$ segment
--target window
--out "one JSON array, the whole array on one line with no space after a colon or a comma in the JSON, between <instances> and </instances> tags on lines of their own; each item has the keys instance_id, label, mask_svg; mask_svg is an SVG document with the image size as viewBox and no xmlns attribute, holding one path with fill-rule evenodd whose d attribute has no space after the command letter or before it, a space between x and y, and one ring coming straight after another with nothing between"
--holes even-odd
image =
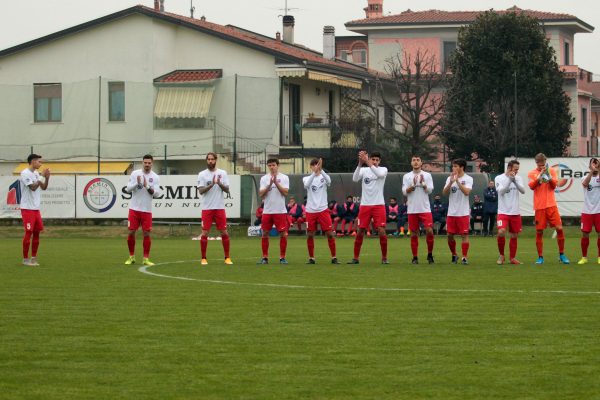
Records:
<instances>
[{"instance_id":1,"label":"window","mask_svg":"<svg viewBox=\"0 0 600 400\"><path fill-rule=\"evenodd\" d=\"M62 85L59 83L53 83L49 84L34 84L34 122L61 122L62 118Z\"/></svg>"},{"instance_id":2,"label":"window","mask_svg":"<svg viewBox=\"0 0 600 400\"><path fill-rule=\"evenodd\" d=\"M454 51L456 51L457 45L457 43L453 41L449 42L443 42L443 62L442 69L445 71L449 68L450 62L451 57Z\"/></svg>"},{"instance_id":3,"label":"window","mask_svg":"<svg viewBox=\"0 0 600 400\"><path fill-rule=\"evenodd\" d=\"M392 105L385 105L384 108L384 128L387 130L391 130L395 128L395 111Z\"/></svg>"},{"instance_id":4,"label":"window","mask_svg":"<svg viewBox=\"0 0 600 400\"><path fill-rule=\"evenodd\" d=\"M365 67L367 66L367 54L366 49L357 49L359 50L354 50L352 51L352 55L353 63Z\"/></svg>"},{"instance_id":5,"label":"window","mask_svg":"<svg viewBox=\"0 0 600 400\"><path fill-rule=\"evenodd\" d=\"M108 89L109 93L108 97L109 101L109 121L114 122L125 121L125 87L124 82L108 82Z\"/></svg>"},{"instance_id":6,"label":"window","mask_svg":"<svg viewBox=\"0 0 600 400\"><path fill-rule=\"evenodd\" d=\"M570 65L570 43L566 41L564 43L564 65Z\"/></svg>"},{"instance_id":7,"label":"window","mask_svg":"<svg viewBox=\"0 0 600 400\"><path fill-rule=\"evenodd\" d=\"M349 55L352 54L348 51L344 50L342 50L340 55L342 60L345 61L349 61Z\"/></svg>"},{"instance_id":8,"label":"window","mask_svg":"<svg viewBox=\"0 0 600 400\"><path fill-rule=\"evenodd\" d=\"M580 123L581 129L581 137L587 137L588 124L587 117L587 110L586 108L582 108L581 111L581 125Z\"/></svg>"}]
</instances>

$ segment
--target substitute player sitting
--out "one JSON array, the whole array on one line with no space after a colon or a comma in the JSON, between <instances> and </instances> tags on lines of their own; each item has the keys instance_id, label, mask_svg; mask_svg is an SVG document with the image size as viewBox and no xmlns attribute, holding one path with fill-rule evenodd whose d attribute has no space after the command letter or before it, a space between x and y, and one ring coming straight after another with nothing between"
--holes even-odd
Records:
<instances>
[{"instance_id":1,"label":"substitute player sitting","mask_svg":"<svg viewBox=\"0 0 600 400\"><path fill-rule=\"evenodd\" d=\"M307 230L307 245L309 256L307 264L315 264L314 247L314 239L318 223L323 231L327 235L332 264L340 264L336 257L336 252L335 233L333 230L331 217L328 208L327 190L331 183L331 179L326 172L322 170L322 159L313 159L310 163L310 167L312 171L311 175L303 178L304 187L307 191L306 216L308 225Z\"/></svg>"},{"instance_id":2,"label":"substitute player sitting","mask_svg":"<svg viewBox=\"0 0 600 400\"><path fill-rule=\"evenodd\" d=\"M206 155L207 168L199 173L197 180L198 190L202 197L202 230L200 242L201 250L201 265L208 265L207 256L208 234L213 223L214 222L221 235L224 254L225 264L231 265L233 263L230 257L230 237L227 230L224 200L223 193L229 193L229 179L226 171L216 168L217 161L217 157L216 153L210 152Z\"/></svg>"},{"instance_id":3,"label":"substitute player sitting","mask_svg":"<svg viewBox=\"0 0 600 400\"><path fill-rule=\"evenodd\" d=\"M544 264L543 249L543 233L545 228L549 225L556 229L559 254L559 262L566 264L571 263L564 253L565 238L561 219L557 205L554 191L558 183L558 178L556 170L548 166L546 157L543 153L539 153L535 157L536 168L528 173L529 182L529 186L533 193L535 215L536 233L536 245L538 254L538 258L536 264Z\"/></svg>"},{"instance_id":4,"label":"substitute player sitting","mask_svg":"<svg viewBox=\"0 0 600 400\"><path fill-rule=\"evenodd\" d=\"M150 235L152 228L152 200L160 196L159 176L152 171L153 159L151 155L148 154L143 157L143 168L133 171L126 187L125 191L132 194L129 206L128 223L129 232L127 241L130 255L128 259L125 261L125 265L130 265L135 263L135 250L136 240L135 235L137 230L141 225L143 233L143 264L147 266L155 265L149 259L151 244L151 239Z\"/></svg>"},{"instance_id":5,"label":"substitute player sitting","mask_svg":"<svg viewBox=\"0 0 600 400\"><path fill-rule=\"evenodd\" d=\"M581 228L582 234L581 243L582 257L577 264L587 264L588 260L587 256L590 239L588 238L593 227L598 235L597 241L598 255L598 264L600 264L600 176L599 172L600 166L600 161L596 158L592 158L589 163L589 172L586 176L582 178L582 182L584 193L584 202L581 217Z\"/></svg>"}]
</instances>

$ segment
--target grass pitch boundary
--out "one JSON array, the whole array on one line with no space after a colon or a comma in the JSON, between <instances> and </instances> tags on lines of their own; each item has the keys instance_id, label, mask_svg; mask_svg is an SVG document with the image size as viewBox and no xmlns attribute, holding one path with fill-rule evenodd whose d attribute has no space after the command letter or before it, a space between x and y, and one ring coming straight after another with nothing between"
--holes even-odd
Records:
<instances>
[{"instance_id":1,"label":"grass pitch boundary","mask_svg":"<svg viewBox=\"0 0 600 400\"><path fill-rule=\"evenodd\" d=\"M292 289L317 290L367 291L396 292L418 292L441 293L477 293L534 294L584 295L593 296L600 295L600 291L582 291L560 290L529 290L507 289L470 289L466 288L462 289L440 288L400 288L368 287L328 286L317 286L250 282L246 282L193 278L181 276L161 274L149 271L150 266L142 266L137 270L144 274L160 278L224 285L228 285ZM193 262L198 262L201 260L181 260L175 261L156 263L155 266L163 266L188 263Z\"/></svg>"}]
</instances>

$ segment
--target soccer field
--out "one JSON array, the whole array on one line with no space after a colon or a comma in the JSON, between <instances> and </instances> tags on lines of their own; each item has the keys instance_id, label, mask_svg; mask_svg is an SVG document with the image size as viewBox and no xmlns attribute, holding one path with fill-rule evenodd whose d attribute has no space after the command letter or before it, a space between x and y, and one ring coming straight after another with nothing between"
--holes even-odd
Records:
<instances>
[{"instance_id":1,"label":"soccer field","mask_svg":"<svg viewBox=\"0 0 600 400\"><path fill-rule=\"evenodd\" d=\"M580 255L578 230L567 230L567 253L573 264L566 266L558 264L555 241L546 236L546 265L535 266L535 245L531 236L520 239L518 257L526 264L496 266L497 250L494 238L472 238L469 266L451 264L445 237L436 237L436 265L425 264L424 237L420 244L422 265L410 265L409 240L390 238L390 265L380 265L379 240L366 238L360 265L330 265L325 238L316 237L317 265L306 265L305 238L290 238L287 267L277 264L278 239L271 238L271 265L259 266L260 239L234 237L232 243L233 266L223 266L221 242L209 241L209 266L199 266L199 242L184 238L154 239L151 258L157 265L140 272L140 265L123 266L127 253L125 237L69 238L42 237L38 267L21 267L20 238L1 239L2 265L0 272L0 399L490 399L583 399L600 398L600 264L576 265ZM341 262L351 259L352 239L337 240ZM141 241L138 235L137 260L141 261ZM596 247L591 245L590 260L596 261Z\"/></svg>"}]
</instances>

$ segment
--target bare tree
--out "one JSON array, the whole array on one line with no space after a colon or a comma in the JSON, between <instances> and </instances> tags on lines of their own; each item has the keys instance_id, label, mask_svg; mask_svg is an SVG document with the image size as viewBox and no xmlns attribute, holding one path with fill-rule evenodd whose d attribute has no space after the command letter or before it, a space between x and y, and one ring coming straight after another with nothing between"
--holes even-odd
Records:
<instances>
[{"instance_id":1,"label":"bare tree","mask_svg":"<svg viewBox=\"0 0 600 400\"><path fill-rule=\"evenodd\" d=\"M425 159L433 160L439 154L440 142L437 137L440 127L440 121L443 115L446 98L443 93L446 80L446 73L442 70L436 57L425 50L419 50L413 54L406 52L393 56L386 60L385 73L376 80L375 91L368 107L378 123L378 130L383 132L391 144L403 149L404 156L414 154L419 154ZM379 118L382 107L384 111L384 118Z\"/></svg>"}]
</instances>

